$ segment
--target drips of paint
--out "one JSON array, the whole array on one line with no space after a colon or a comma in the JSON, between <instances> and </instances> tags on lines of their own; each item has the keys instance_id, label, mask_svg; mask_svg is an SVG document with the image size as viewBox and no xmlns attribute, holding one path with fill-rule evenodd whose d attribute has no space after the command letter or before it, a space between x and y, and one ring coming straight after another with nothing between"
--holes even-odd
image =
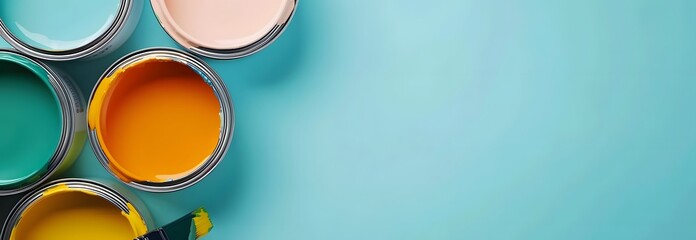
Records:
<instances>
[{"instance_id":1,"label":"drips of paint","mask_svg":"<svg viewBox=\"0 0 696 240\"><path fill-rule=\"evenodd\" d=\"M134 181L163 182L180 179L190 174L204 164L217 145L221 127L220 104L212 88L203 77L186 64L166 59L147 58L118 69L111 75L103 79L97 88L91 101L88 119L91 129L95 130L99 143L109 161L112 172L124 181Z\"/></svg>"},{"instance_id":2,"label":"drips of paint","mask_svg":"<svg viewBox=\"0 0 696 240\"><path fill-rule=\"evenodd\" d=\"M84 46L97 39L109 29L114 22L121 6L121 0L63 0L59 1L51 0L17 0L12 1L0 1L0 17L11 33L21 41L33 47L48 51L63 51L75 49Z\"/></svg>"},{"instance_id":3,"label":"drips of paint","mask_svg":"<svg viewBox=\"0 0 696 240\"><path fill-rule=\"evenodd\" d=\"M0 56L0 188L7 189L33 180L45 173L49 161L56 151L60 139L62 128L62 115L55 92L49 86L48 73L38 65L19 55L3 52Z\"/></svg>"},{"instance_id":4,"label":"drips of paint","mask_svg":"<svg viewBox=\"0 0 696 240\"><path fill-rule=\"evenodd\" d=\"M12 230L10 240L43 240L47 239L58 240L81 239L93 239L114 240L133 239L146 233L147 227L139 214L132 205L128 204L128 214L107 200L89 191L70 188L64 185L59 185L46 191L22 213L21 218L17 224Z\"/></svg>"},{"instance_id":5,"label":"drips of paint","mask_svg":"<svg viewBox=\"0 0 696 240\"><path fill-rule=\"evenodd\" d=\"M285 23L295 7L295 0L207 0L191 1L169 0L154 0L154 7L160 8L162 23L165 28L173 28L167 31L185 47L204 47L214 49L234 49L248 46L264 37L275 25Z\"/></svg>"}]
</instances>

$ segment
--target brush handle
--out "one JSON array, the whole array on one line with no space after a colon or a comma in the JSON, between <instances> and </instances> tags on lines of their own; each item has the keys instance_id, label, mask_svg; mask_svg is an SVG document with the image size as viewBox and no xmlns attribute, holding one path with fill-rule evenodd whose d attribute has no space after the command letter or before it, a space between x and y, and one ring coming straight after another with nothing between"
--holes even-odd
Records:
<instances>
[{"instance_id":1,"label":"brush handle","mask_svg":"<svg viewBox=\"0 0 696 240\"><path fill-rule=\"evenodd\" d=\"M161 228L154 231L149 232L146 234L142 236L136 238L133 240L169 240L169 238L167 236L165 231Z\"/></svg>"}]
</instances>

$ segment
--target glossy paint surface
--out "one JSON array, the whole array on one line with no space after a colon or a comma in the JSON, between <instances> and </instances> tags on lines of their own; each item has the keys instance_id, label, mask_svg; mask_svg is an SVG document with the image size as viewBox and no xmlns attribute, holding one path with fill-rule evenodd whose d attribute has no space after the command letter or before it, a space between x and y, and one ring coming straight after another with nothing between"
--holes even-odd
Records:
<instances>
[{"instance_id":1,"label":"glossy paint surface","mask_svg":"<svg viewBox=\"0 0 696 240\"><path fill-rule=\"evenodd\" d=\"M110 169L124 181L153 182L163 182L181 179L198 169L209 157L217 145L220 132L220 105L213 90L201 76L187 65L176 61L150 58L120 68L100 83L90 103L89 114L90 127L96 130L98 140L110 163Z\"/></svg>"},{"instance_id":2,"label":"glossy paint surface","mask_svg":"<svg viewBox=\"0 0 696 240\"><path fill-rule=\"evenodd\" d=\"M153 5L159 14L163 26L173 37L183 45L189 47L202 47L214 49L233 49L247 46L259 40L271 31L276 25L283 24L288 18L295 6L295 0L213 0L193 1L171 0L153 0Z\"/></svg>"},{"instance_id":3,"label":"glossy paint surface","mask_svg":"<svg viewBox=\"0 0 696 240\"><path fill-rule=\"evenodd\" d=\"M147 229L138 213L134 212L127 214L110 202L92 192L81 190L75 190L59 185L57 187L47 190L39 199L34 202L22 213L22 217L12 231L11 240L42 240L51 239L56 240L95 239L114 240L133 239L145 233Z\"/></svg>"},{"instance_id":4,"label":"glossy paint surface","mask_svg":"<svg viewBox=\"0 0 696 240\"><path fill-rule=\"evenodd\" d=\"M0 18L12 34L21 41L33 47L48 51L63 51L75 49L84 46L98 38L112 25L121 5L121 0L63 0L59 1L49 0L11 0L0 2Z\"/></svg>"},{"instance_id":5,"label":"glossy paint surface","mask_svg":"<svg viewBox=\"0 0 696 240\"><path fill-rule=\"evenodd\" d=\"M47 169L47 165L57 148L62 130L62 114L55 95L48 82L47 73L39 66L18 55L0 52L0 188L6 189L29 182L45 173Z\"/></svg>"}]
</instances>

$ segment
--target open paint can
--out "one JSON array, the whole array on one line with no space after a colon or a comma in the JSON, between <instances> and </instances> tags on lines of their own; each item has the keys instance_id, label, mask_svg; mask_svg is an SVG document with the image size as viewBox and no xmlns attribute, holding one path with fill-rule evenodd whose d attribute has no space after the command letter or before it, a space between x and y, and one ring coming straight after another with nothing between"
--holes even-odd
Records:
<instances>
[{"instance_id":1,"label":"open paint can","mask_svg":"<svg viewBox=\"0 0 696 240\"><path fill-rule=\"evenodd\" d=\"M192 55L174 49L154 48L134 52L119 60L108 69L97 83L91 95L87 112L90 143L100 162L111 174L127 184L141 190L156 192L169 192L179 190L192 185L201 180L213 170L222 159L227 151L233 134L234 118L232 101L224 82L206 63Z\"/></svg>"},{"instance_id":2,"label":"open paint can","mask_svg":"<svg viewBox=\"0 0 696 240\"><path fill-rule=\"evenodd\" d=\"M135 28L142 11L143 0L69 0L65 1L45 0L22 0L20 1L0 1L0 35L12 46L19 51L40 59L59 61L76 59L88 56L100 56L117 48L128 38Z\"/></svg>"},{"instance_id":3,"label":"open paint can","mask_svg":"<svg viewBox=\"0 0 696 240\"><path fill-rule=\"evenodd\" d=\"M21 193L37 186L57 173L67 169L78 156L87 137L86 129L84 103L82 96L68 77L57 72L44 64L18 52L0 49L0 196Z\"/></svg>"},{"instance_id":4,"label":"open paint can","mask_svg":"<svg viewBox=\"0 0 696 240\"><path fill-rule=\"evenodd\" d=\"M192 52L207 57L219 59L233 59L248 56L261 50L273 42L284 30L293 16L297 6L298 0L205 0L191 1L169 0L151 0L152 7L160 23L167 33L178 43Z\"/></svg>"},{"instance_id":5,"label":"open paint can","mask_svg":"<svg viewBox=\"0 0 696 240\"><path fill-rule=\"evenodd\" d=\"M2 229L1 240L34 240L57 239L103 239L108 240L133 239L146 233L153 227L151 219L143 204L125 190L117 191L107 185L94 181L82 179L61 179L53 182L23 197L11 211Z\"/></svg>"}]
</instances>

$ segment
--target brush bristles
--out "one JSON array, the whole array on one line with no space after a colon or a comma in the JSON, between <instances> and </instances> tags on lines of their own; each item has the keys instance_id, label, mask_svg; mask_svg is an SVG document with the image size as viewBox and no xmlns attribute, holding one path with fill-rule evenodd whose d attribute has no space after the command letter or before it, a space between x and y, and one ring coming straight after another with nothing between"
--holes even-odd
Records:
<instances>
[{"instance_id":1,"label":"brush bristles","mask_svg":"<svg viewBox=\"0 0 696 240\"><path fill-rule=\"evenodd\" d=\"M193 222L196 232L196 237L199 238L209 233L213 226L211 221L206 210L202 208L200 208L192 213L194 214Z\"/></svg>"}]
</instances>

